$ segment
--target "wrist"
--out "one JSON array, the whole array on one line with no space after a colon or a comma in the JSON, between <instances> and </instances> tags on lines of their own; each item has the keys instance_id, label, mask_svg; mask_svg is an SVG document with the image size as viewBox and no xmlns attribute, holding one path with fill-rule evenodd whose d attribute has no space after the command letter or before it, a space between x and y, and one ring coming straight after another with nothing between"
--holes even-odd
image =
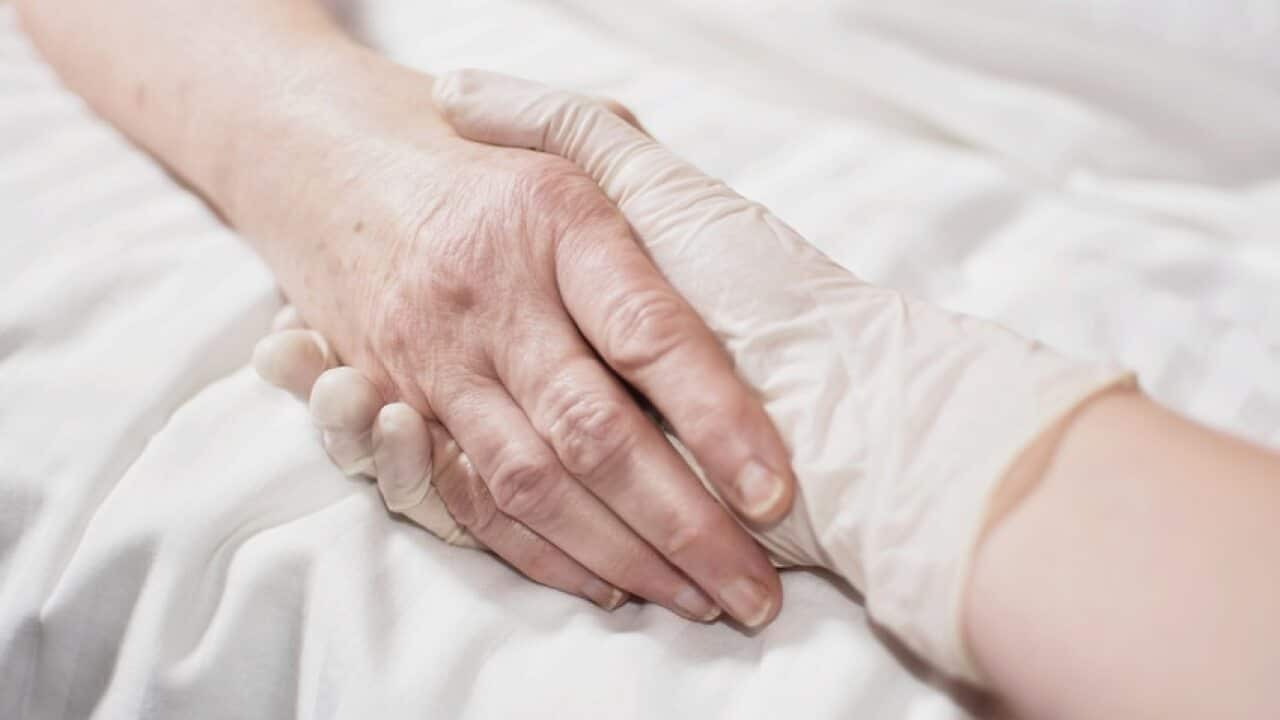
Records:
<instances>
[{"instance_id":1,"label":"wrist","mask_svg":"<svg viewBox=\"0 0 1280 720\"><path fill-rule=\"evenodd\" d=\"M288 216L306 216L311 207L325 211L349 182L381 159L407 154L428 155L456 136L435 109L431 99L433 77L396 64L342 37L331 37L291 47L281 64L289 68L262 82L252 83L247 95L229 103L212 103L213 108L231 108L225 117L214 120L204 152L201 189L232 224L258 237L282 236L278 223L281 208L288 208Z\"/></svg>"},{"instance_id":2,"label":"wrist","mask_svg":"<svg viewBox=\"0 0 1280 720\"><path fill-rule=\"evenodd\" d=\"M220 211L248 239L270 267L288 296L328 333L348 334L315 316L321 305L333 305L336 297L350 301L361 295L368 272L349 272L354 267L366 267L381 255L373 246L412 232L412 219L420 214L425 194L432 192L432 179L452 176L441 167L448 162L449 148L461 142L435 112L431 102L432 77L396 65L354 45L320 59L297 62L305 70L274 93L261 98L251 114L233 124L212 176L216 184L209 194Z\"/></svg>"},{"instance_id":3,"label":"wrist","mask_svg":"<svg viewBox=\"0 0 1280 720\"><path fill-rule=\"evenodd\" d=\"M370 303L400 242L416 233L417 222L458 175L458 148L467 146L435 112L431 96L433 77L399 66L355 45L313 60L297 62L306 69L277 92L261 97L253 113L236 122L214 192L215 204L266 261L287 296L302 311L308 323L327 334L343 357L368 372L374 371L363 351Z\"/></svg>"}]
</instances>

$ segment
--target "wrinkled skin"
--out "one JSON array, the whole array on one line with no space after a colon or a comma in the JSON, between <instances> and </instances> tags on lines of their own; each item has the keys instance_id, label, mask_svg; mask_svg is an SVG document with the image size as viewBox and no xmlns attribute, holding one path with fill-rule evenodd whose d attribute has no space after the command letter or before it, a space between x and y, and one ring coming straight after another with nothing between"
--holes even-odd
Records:
<instances>
[{"instance_id":1,"label":"wrinkled skin","mask_svg":"<svg viewBox=\"0 0 1280 720\"><path fill-rule=\"evenodd\" d=\"M423 414L440 437L452 436L474 465L472 472L438 482L440 495L468 533L532 577L612 606L624 592L659 602L691 619L712 620L722 606L747 625L757 625L777 614L780 587L764 553L704 488L629 394L624 379L646 394L693 449L726 498L747 517L770 522L786 511L791 491L784 450L755 396L738 380L727 357L688 305L670 288L635 242L627 223L590 178L562 158L521 150L493 148L442 134L421 152L375 160L349 183L332 217L350 219L346 238L325 243L326 262L308 264L287 291L311 326L322 331L342 358L374 381L382 400L402 400ZM676 373L706 378L701 394L672 396L659 380ZM765 467L765 473L743 473L751 465Z\"/></svg>"},{"instance_id":2,"label":"wrinkled skin","mask_svg":"<svg viewBox=\"0 0 1280 720\"><path fill-rule=\"evenodd\" d=\"M624 590L696 619L713 618L720 608L750 626L768 621L781 607L780 583L762 551L702 486L625 391L624 380L645 395L691 449L719 492L748 520L769 524L786 514L795 492L788 454L754 393L743 383L710 332L640 252L622 218L590 179L564 159L464 140L440 117L432 101L433 78L390 61L351 39L318 4L307 0L229 0L217 3L147 0L112 5L110 12L82 0L23 3L21 20L70 88L195 190L253 245L307 323L330 340L335 354L374 381L383 402L403 401L457 440L483 482L451 497L468 498L468 505L451 508L473 534L524 572L608 604ZM671 377L698 378L694 389L669 387Z\"/></svg>"}]
</instances>

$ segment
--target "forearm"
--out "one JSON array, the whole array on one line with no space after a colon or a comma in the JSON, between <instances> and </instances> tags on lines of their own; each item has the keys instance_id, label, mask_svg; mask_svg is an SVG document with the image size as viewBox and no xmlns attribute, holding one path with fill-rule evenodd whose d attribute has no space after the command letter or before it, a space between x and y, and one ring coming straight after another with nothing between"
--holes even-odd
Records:
<instances>
[{"instance_id":1,"label":"forearm","mask_svg":"<svg viewBox=\"0 0 1280 720\"><path fill-rule=\"evenodd\" d=\"M236 159L256 151L262 131L274 124L290 83L302 83L307 64L295 60L301 54L318 55L323 47L341 51L345 39L314 3L301 0L211 3L186 0L174 2L146 0L106 3L77 0L36 0L20 3L22 21L38 46L66 82L98 112L171 167L221 209L226 206Z\"/></svg>"},{"instance_id":2,"label":"forearm","mask_svg":"<svg viewBox=\"0 0 1280 720\"><path fill-rule=\"evenodd\" d=\"M1020 717L1123 718L1273 717L1280 711L1280 695L1273 680L1280 675L1280 572L1280 460L1274 454L1187 422L1134 392L1108 394L1085 407L1041 460L1021 469L1042 477L991 532L978 554L970 588L967 621L971 647L981 666Z\"/></svg>"},{"instance_id":3,"label":"forearm","mask_svg":"<svg viewBox=\"0 0 1280 720\"><path fill-rule=\"evenodd\" d=\"M130 0L111 4L81 0L34 0L22 4L22 20L39 47L67 83L99 113L166 164L247 237L272 268L287 294L307 310L311 320L339 337L352 334L326 306L338 302L339 293L318 291L318 273L337 273L361 261L357 244L372 232L394 233L394 229L363 227L368 216L385 206L408 218L426 199L394 196L427 184L380 182L384 195L374 199L351 190L353 173L381 171L398 161L424 176L424 144L411 140L449 132L432 107L430 77L397 65L352 41L314 0Z\"/></svg>"}]
</instances>

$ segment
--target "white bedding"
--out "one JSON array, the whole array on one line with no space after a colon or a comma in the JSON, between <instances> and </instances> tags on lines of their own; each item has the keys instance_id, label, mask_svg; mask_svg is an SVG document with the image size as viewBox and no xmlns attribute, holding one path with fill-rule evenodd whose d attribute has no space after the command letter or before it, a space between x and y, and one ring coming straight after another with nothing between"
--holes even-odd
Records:
<instances>
[{"instance_id":1,"label":"white bedding","mask_svg":"<svg viewBox=\"0 0 1280 720\"><path fill-rule=\"evenodd\" d=\"M267 269L203 205L64 90L21 35L11 8L0 4L0 718L302 717L943 718L963 716L951 700L915 676L867 628L861 606L819 576L787 573L785 610L774 625L751 637L725 626L692 626L658 608L631 604L612 614L526 582L486 555L453 549L385 513L372 487L340 476L321 453L300 404L261 383L244 365L280 302ZM779 214L854 272L954 308L989 316L1078 354L1133 366L1154 396L1211 424L1280 446L1280 246L1280 54L1275 17L1248 13L1257 3L1212 3L1215 33L1235 28L1237 43L1188 34L1186 24L1133 22L1134 13L1074 13L1063 3L972 2L962 14L944 1L797 4L777 2L515 2L420 3L406 0L339 7L360 36L408 63L427 68L481 66L618 97L632 106L655 135Z\"/></svg>"}]
</instances>

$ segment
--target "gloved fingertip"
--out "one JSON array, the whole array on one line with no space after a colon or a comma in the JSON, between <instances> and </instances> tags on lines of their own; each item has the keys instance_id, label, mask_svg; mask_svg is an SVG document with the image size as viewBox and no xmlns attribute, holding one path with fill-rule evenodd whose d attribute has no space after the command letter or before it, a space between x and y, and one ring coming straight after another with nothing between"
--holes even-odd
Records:
<instances>
[{"instance_id":1,"label":"gloved fingertip","mask_svg":"<svg viewBox=\"0 0 1280 720\"><path fill-rule=\"evenodd\" d=\"M326 430L339 430L349 432L371 432L376 416L383 404L382 398L377 389L363 374L351 367L341 366L324 371L316 380L311 390L309 407L313 421L319 427Z\"/></svg>"},{"instance_id":2,"label":"gloved fingertip","mask_svg":"<svg viewBox=\"0 0 1280 720\"><path fill-rule=\"evenodd\" d=\"M293 329L270 334L256 344L253 352L252 363L259 376L270 384L283 388L305 401L309 396L312 386L332 361L332 354L323 338L313 331Z\"/></svg>"},{"instance_id":3,"label":"gloved fingertip","mask_svg":"<svg viewBox=\"0 0 1280 720\"><path fill-rule=\"evenodd\" d=\"M330 459L345 475L372 478L376 475L370 440L368 432L356 433L337 430L331 430L322 432L322 443Z\"/></svg>"},{"instance_id":4,"label":"gloved fingertip","mask_svg":"<svg viewBox=\"0 0 1280 720\"><path fill-rule=\"evenodd\" d=\"M424 419L415 409L403 403L392 403L379 410L373 429L373 455L380 489L387 507L396 512L419 504L430 490L432 477L432 441Z\"/></svg>"}]
</instances>

